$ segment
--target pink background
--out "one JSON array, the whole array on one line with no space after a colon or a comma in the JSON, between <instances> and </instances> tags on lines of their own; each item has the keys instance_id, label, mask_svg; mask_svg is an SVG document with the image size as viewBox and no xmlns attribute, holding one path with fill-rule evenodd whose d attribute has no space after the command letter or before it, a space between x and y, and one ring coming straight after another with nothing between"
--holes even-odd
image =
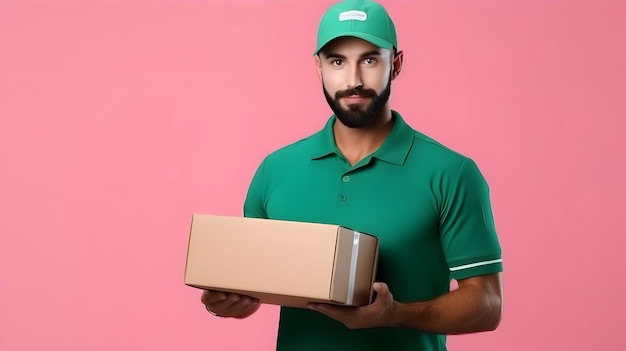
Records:
<instances>
[{"instance_id":1,"label":"pink background","mask_svg":"<svg viewBox=\"0 0 626 351\"><path fill-rule=\"evenodd\" d=\"M277 307L265 305L257 315L244 321L212 319L199 302L201 291L182 285L190 216L194 212L239 216L249 180L260 161L268 152L320 129L330 113L314 71L312 54L317 21L330 1L103 1L0 1L0 350L271 350L275 343ZM493 205L504 254L505 315L499 329L492 333L450 337L450 350L550 350L617 349L625 345L624 262L625 170L626 1L558 0L390 1L384 2L397 23L401 48L405 51L405 68L393 87L392 105L416 128L475 159L491 185Z\"/></svg>"}]
</instances>

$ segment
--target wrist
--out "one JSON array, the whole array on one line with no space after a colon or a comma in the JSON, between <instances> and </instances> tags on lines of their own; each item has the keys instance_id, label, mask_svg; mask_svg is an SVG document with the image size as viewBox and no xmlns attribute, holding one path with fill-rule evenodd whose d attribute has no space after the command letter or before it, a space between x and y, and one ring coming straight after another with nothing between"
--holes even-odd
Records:
<instances>
[{"instance_id":1,"label":"wrist","mask_svg":"<svg viewBox=\"0 0 626 351\"><path fill-rule=\"evenodd\" d=\"M398 302L394 300L392 304L391 312L388 325L390 327L395 327L393 328L401 327L403 326L404 314L404 309L406 308L405 304Z\"/></svg>"}]
</instances>

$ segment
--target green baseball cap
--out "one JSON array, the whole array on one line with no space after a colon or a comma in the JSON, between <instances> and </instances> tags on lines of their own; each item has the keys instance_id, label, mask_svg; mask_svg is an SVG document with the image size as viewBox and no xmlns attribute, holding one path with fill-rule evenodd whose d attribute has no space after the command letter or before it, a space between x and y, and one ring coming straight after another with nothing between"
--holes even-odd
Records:
<instances>
[{"instance_id":1,"label":"green baseball cap","mask_svg":"<svg viewBox=\"0 0 626 351\"><path fill-rule=\"evenodd\" d=\"M397 39L394 25L386 10L379 4L373 1L365 0L347 0L334 5L327 10L320 21L317 38L317 47L314 55L317 55L324 46L336 38L348 36L355 37L365 40L381 48L397 48Z\"/></svg>"}]
</instances>

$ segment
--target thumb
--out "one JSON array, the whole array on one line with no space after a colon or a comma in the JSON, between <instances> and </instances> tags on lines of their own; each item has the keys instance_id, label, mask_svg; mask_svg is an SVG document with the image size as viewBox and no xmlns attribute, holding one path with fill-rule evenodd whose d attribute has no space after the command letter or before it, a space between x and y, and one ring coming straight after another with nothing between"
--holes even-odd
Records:
<instances>
[{"instance_id":1,"label":"thumb","mask_svg":"<svg viewBox=\"0 0 626 351\"><path fill-rule=\"evenodd\" d=\"M380 282L375 282L373 285L373 289L377 294L388 293L389 291L388 285L386 283Z\"/></svg>"},{"instance_id":2,"label":"thumb","mask_svg":"<svg viewBox=\"0 0 626 351\"><path fill-rule=\"evenodd\" d=\"M373 285L373 289L375 293L375 297L374 304L380 304L387 305L394 302L394 298L387 284L382 282L375 282Z\"/></svg>"}]
</instances>

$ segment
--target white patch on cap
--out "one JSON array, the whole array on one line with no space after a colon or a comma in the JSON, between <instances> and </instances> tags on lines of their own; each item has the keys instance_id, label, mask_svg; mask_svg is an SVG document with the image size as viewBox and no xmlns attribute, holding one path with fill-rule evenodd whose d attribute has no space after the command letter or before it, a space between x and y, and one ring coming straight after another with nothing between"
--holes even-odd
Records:
<instances>
[{"instance_id":1,"label":"white patch on cap","mask_svg":"<svg viewBox=\"0 0 626 351\"><path fill-rule=\"evenodd\" d=\"M356 10L349 10L351 11L346 11L339 14L339 21L356 20L360 21L364 21L367 19L367 15L365 12Z\"/></svg>"}]
</instances>

